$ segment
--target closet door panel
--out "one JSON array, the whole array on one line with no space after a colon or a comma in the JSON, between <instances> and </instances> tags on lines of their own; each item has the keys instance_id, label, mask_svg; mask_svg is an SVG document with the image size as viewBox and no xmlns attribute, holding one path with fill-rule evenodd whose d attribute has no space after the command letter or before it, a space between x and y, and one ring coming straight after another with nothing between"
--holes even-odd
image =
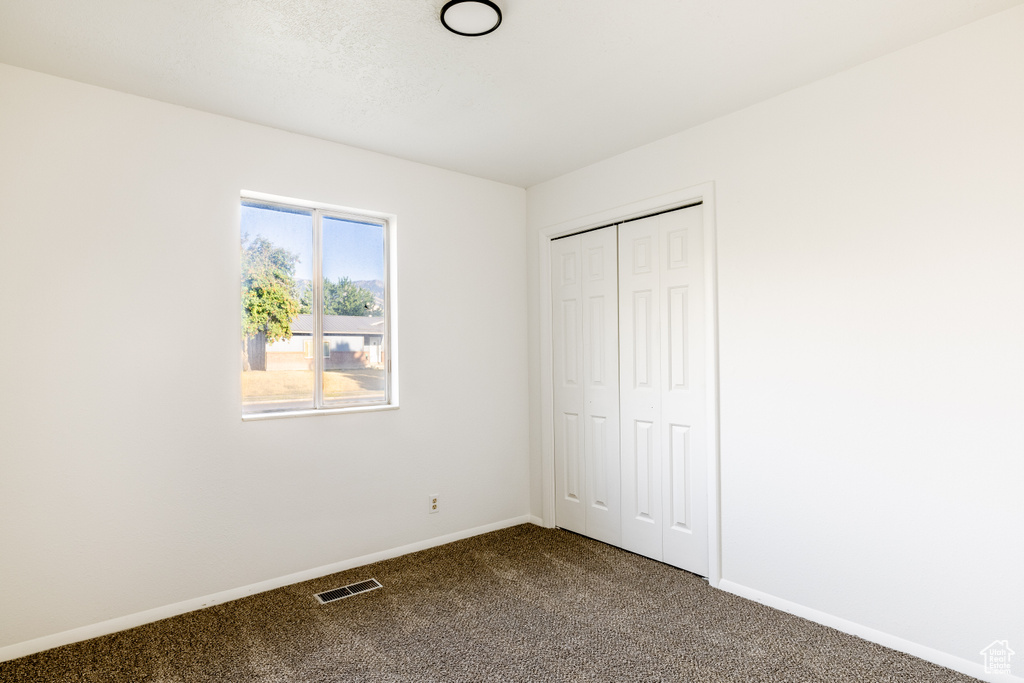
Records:
<instances>
[{"instance_id":1,"label":"closet door panel","mask_svg":"<svg viewBox=\"0 0 1024 683\"><path fill-rule=\"evenodd\" d=\"M585 448L584 375L582 277L582 239L578 236L551 242L552 342L555 477L556 497L555 507L556 525L580 533L586 533L586 471Z\"/></svg>"},{"instance_id":2,"label":"closet door panel","mask_svg":"<svg viewBox=\"0 0 1024 683\"><path fill-rule=\"evenodd\" d=\"M584 437L584 455L587 473L586 490L586 535L617 546L621 542L619 440L617 273L617 250L616 229L611 227L581 235L581 252L585 266L582 281L583 319L583 398L585 426Z\"/></svg>"},{"instance_id":3,"label":"closet door panel","mask_svg":"<svg viewBox=\"0 0 1024 683\"><path fill-rule=\"evenodd\" d=\"M658 267L659 236L656 225L647 219L619 225L620 415L620 448L622 487L622 548L656 559L662 559L663 498L660 394L661 374L661 330Z\"/></svg>"},{"instance_id":4,"label":"closet door panel","mask_svg":"<svg viewBox=\"0 0 1024 683\"><path fill-rule=\"evenodd\" d=\"M663 465L663 489L666 524L663 531L664 561L699 574L708 575L707 451L705 304L702 209L695 207L658 216L663 258L660 270L660 287L663 294L663 309L661 315L667 321L661 336L666 366L661 403L661 422L666 441Z\"/></svg>"},{"instance_id":5,"label":"closet door panel","mask_svg":"<svg viewBox=\"0 0 1024 683\"><path fill-rule=\"evenodd\" d=\"M620 364L623 547L705 576L708 572L705 341L705 316L702 226L702 209L690 208L625 223L619 226L620 272Z\"/></svg>"}]
</instances>

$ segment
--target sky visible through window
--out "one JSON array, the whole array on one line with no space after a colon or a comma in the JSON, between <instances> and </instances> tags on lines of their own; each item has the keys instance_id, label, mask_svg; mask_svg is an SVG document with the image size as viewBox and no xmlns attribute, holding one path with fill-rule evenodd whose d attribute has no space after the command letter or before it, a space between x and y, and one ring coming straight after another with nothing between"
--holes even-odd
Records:
<instances>
[{"instance_id":1,"label":"sky visible through window","mask_svg":"<svg viewBox=\"0 0 1024 683\"><path fill-rule=\"evenodd\" d=\"M384 264L383 227L324 216L323 225L323 277L333 281L346 276L354 281L384 280ZM296 280L312 280L312 213L299 213L293 210L262 206L251 206L243 204L241 208L241 233L251 239L260 235L299 257L295 272Z\"/></svg>"}]
</instances>

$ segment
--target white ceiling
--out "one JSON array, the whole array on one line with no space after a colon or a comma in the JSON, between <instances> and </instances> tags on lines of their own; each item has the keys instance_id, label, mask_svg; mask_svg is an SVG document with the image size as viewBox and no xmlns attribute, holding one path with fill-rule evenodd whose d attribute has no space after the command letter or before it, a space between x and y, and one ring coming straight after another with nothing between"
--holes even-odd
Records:
<instances>
[{"instance_id":1,"label":"white ceiling","mask_svg":"<svg viewBox=\"0 0 1024 683\"><path fill-rule=\"evenodd\" d=\"M0 0L0 61L93 84L368 149L525 187L687 128L1010 7L1024 0L497 0L504 13L503 25L491 35L469 39L448 33L438 21L441 0Z\"/></svg>"}]
</instances>

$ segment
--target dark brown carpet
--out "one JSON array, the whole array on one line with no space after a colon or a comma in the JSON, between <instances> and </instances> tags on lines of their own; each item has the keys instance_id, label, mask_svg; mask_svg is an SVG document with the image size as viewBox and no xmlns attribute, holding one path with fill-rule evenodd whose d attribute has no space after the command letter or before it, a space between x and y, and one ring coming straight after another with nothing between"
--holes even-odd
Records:
<instances>
[{"instance_id":1,"label":"dark brown carpet","mask_svg":"<svg viewBox=\"0 0 1024 683\"><path fill-rule=\"evenodd\" d=\"M567 532L523 525L302 583L118 633L0 664L0 681L250 682L393 681L692 681L710 682L789 681L905 682L952 683L975 679L714 589L693 575ZM377 578L385 587L321 607L311 595L368 578Z\"/></svg>"}]
</instances>

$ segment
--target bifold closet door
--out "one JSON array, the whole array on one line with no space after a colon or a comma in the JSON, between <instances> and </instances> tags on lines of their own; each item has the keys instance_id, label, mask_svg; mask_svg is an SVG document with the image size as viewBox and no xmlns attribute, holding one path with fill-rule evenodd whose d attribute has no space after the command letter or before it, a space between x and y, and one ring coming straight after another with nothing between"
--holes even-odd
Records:
<instances>
[{"instance_id":1,"label":"bifold closet door","mask_svg":"<svg viewBox=\"0 0 1024 683\"><path fill-rule=\"evenodd\" d=\"M556 525L619 546L621 539L619 433L617 281L616 229L612 227L553 241L551 247L552 316L556 514Z\"/></svg>"},{"instance_id":2,"label":"bifold closet door","mask_svg":"<svg viewBox=\"0 0 1024 683\"><path fill-rule=\"evenodd\" d=\"M705 318L702 210L698 206L621 224L619 228L619 315L622 518L622 547L702 575L708 574L707 497L707 445L705 395Z\"/></svg>"}]
</instances>

